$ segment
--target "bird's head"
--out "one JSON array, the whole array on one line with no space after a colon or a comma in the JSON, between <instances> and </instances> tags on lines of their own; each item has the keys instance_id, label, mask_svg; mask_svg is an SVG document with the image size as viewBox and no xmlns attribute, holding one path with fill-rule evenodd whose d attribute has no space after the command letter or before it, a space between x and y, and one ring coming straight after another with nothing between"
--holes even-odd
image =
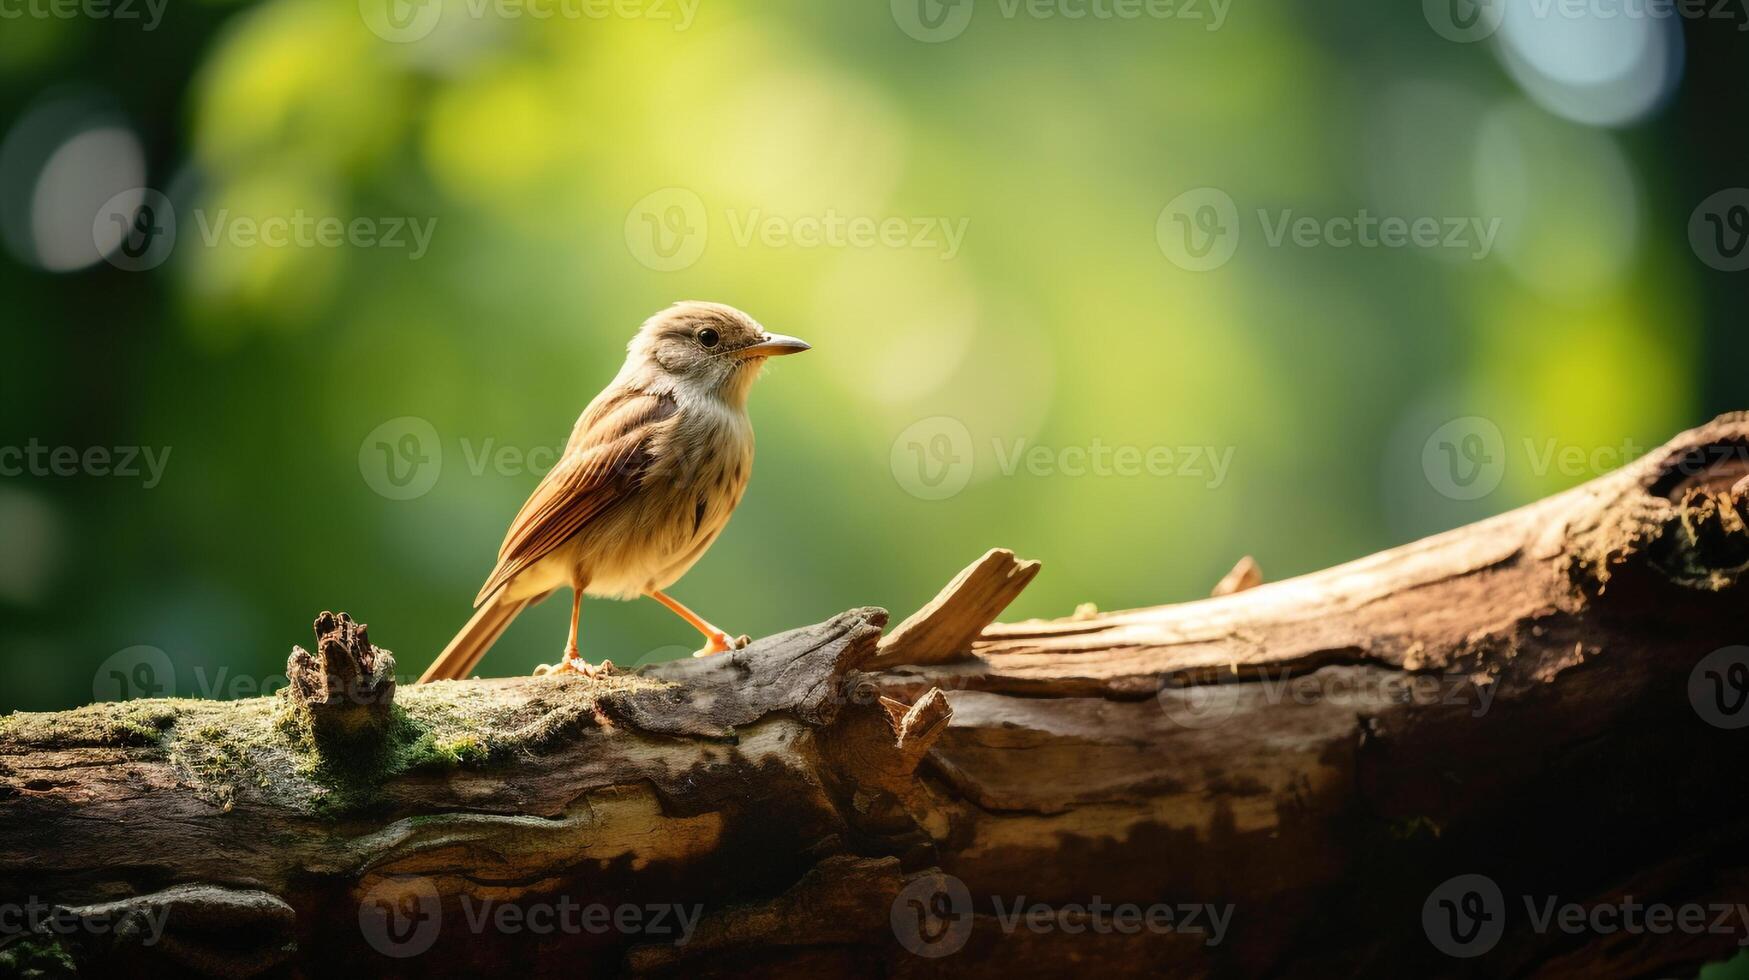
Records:
<instances>
[{"instance_id":1,"label":"bird's head","mask_svg":"<svg viewBox=\"0 0 1749 980\"><path fill-rule=\"evenodd\" d=\"M697 395L712 394L732 405L744 404L748 388L768 358L807 351L810 346L797 338L769 333L750 316L728 305L698 301L682 301L650 317L629 344L625 373L637 373L648 387L685 390Z\"/></svg>"}]
</instances>

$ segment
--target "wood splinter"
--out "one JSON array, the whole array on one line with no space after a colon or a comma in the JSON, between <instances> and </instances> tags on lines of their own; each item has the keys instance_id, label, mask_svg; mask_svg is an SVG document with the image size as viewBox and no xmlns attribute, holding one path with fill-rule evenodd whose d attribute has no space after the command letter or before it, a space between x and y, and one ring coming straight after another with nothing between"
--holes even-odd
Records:
<instances>
[{"instance_id":1,"label":"wood splinter","mask_svg":"<svg viewBox=\"0 0 1749 980\"><path fill-rule=\"evenodd\" d=\"M946 696L939 688L932 688L909 707L902 701L884 695L878 701L886 711L895 736L894 744L904 761L903 771L913 772L939 737L945 731L952 716L952 709Z\"/></svg>"},{"instance_id":2,"label":"wood splinter","mask_svg":"<svg viewBox=\"0 0 1749 980\"><path fill-rule=\"evenodd\" d=\"M1251 555L1245 555L1235 565L1216 585L1211 592L1211 597L1218 597L1239 593L1262 585L1264 581L1260 566Z\"/></svg>"},{"instance_id":3,"label":"wood splinter","mask_svg":"<svg viewBox=\"0 0 1749 980\"><path fill-rule=\"evenodd\" d=\"M972 643L1032 581L1041 567L1039 562L1019 560L1012 551L996 547L962 571L940 591L936 597L883 638L877 654L863 669L880 670L902 665L923 665L949 662L968 654Z\"/></svg>"}]
</instances>

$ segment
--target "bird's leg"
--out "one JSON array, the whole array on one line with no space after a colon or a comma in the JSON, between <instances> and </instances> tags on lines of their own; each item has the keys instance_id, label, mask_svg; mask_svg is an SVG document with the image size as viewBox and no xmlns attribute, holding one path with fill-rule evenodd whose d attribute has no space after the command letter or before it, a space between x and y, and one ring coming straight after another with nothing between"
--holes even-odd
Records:
<instances>
[{"instance_id":1,"label":"bird's leg","mask_svg":"<svg viewBox=\"0 0 1749 980\"><path fill-rule=\"evenodd\" d=\"M599 667L591 666L581 657L578 641L578 627L583 591L586 583L580 580L573 580L573 604L567 645L561 663L554 665L541 665L534 670L537 676L566 673L577 673L590 677L599 676L613 667L611 661L604 661Z\"/></svg>"},{"instance_id":2,"label":"bird's leg","mask_svg":"<svg viewBox=\"0 0 1749 980\"><path fill-rule=\"evenodd\" d=\"M648 594L680 617L706 637L706 647L694 653L695 658L746 647L751 640L745 635L733 637L710 623L678 601L658 590L651 590Z\"/></svg>"}]
</instances>

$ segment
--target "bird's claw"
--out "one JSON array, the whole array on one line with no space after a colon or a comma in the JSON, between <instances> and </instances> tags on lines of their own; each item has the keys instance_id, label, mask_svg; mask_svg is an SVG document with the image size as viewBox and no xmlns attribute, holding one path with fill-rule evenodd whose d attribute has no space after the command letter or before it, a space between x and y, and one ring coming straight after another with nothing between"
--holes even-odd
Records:
<instances>
[{"instance_id":1,"label":"bird's claw","mask_svg":"<svg viewBox=\"0 0 1749 980\"><path fill-rule=\"evenodd\" d=\"M568 653L558 664L545 664L537 666L533 673L534 676L550 676L574 673L592 679L606 676L614 670L614 666L610 660L604 660L600 665L592 665L579 656Z\"/></svg>"},{"instance_id":2,"label":"bird's claw","mask_svg":"<svg viewBox=\"0 0 1749 980\"><path fill-rule=\"evenodd\" d=\"M744 634L736 637L731 637L725 633L719 633L710 637L705 647L692 655L696 658L709 656L733 650L737 650L747 647L751 641L750 637Z\"/></svg>"}]
</instances>

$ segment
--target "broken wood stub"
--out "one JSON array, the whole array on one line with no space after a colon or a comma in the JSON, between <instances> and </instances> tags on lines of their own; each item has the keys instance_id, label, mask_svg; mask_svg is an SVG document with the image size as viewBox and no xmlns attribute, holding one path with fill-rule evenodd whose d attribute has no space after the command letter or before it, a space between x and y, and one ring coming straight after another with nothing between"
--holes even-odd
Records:
<instances>
[{"instance_id":1,"label":"broken wood stub","mask_svg":"<svg viewBox=\"0 0 1749 980\"><path fill-rule=\"evenodd\" d=\"M991 550L956 576L933 600L890 632L880 643L879 653L866 667L875 671L905 664L946 663L966 655L981 632L998 617L1038 574L1040 562L1019 560L1011 550L997 548Z\"/></svg>"},{"instance_id":2,"label":"broken wood stub","mask_svg":"<svg viewBox=\"0 0 1749 980\"><path fill-rule=\"evenodd\" d=\"M1261 568L1252 556L1246 555L1218 582L1211 592L1211 598L1239 593L1261 585L1263 581Z\"/></svg>"},{"instance_id":3,"label":"broken wood stub","mask_svg":"<svg viewBox=\"0 0 1749 980\"><path fill-rule=\"evenodd\" d=\"M322 612L314 622L316 654L295 645L286 665L291 702L307 717L318 739L355 737L381 731L389 722L395 691L395 661L391 652L371 645L365 624L355 622L345 613Z\"/></svg>"}]
</instances>

